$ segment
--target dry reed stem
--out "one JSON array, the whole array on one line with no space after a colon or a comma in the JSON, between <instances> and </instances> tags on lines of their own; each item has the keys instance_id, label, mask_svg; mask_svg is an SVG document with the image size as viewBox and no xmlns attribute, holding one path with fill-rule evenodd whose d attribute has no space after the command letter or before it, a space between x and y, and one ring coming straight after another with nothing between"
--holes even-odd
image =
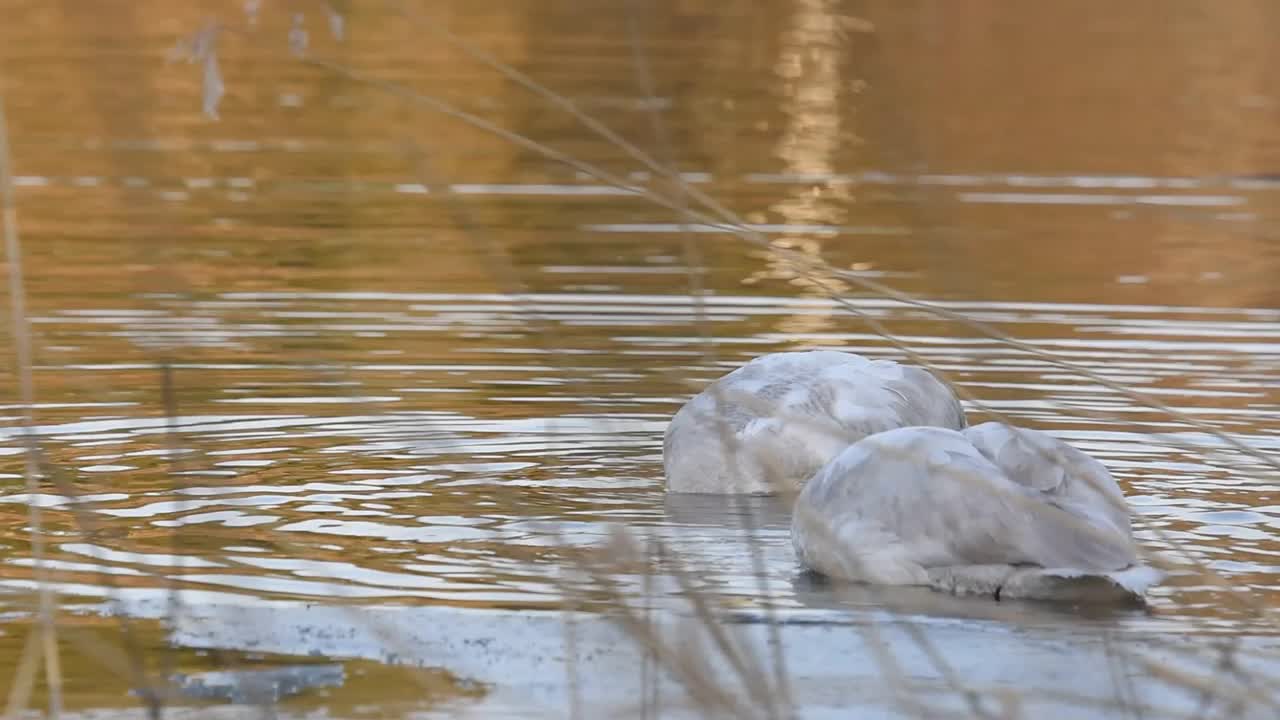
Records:
<instances>
[{"instance_id":1,"label":"dry reed stem","mask_svg":"<svg viewBox=\"0 0 1280 720\"><path fill-rule=\"evenodd\" d=\"M29 533L36 580L39 586L39 623L46 682L49 690L49 714L56 720L62 712L62 682L57 645L56 598L49 584L49 576L44 561L46 555L41 509L36 497L39 493L41 473L38 442L34 430L34 391L30 329L26 313L25 291L16 206L13 193L10 145L3 95L0 93L0 204L3 213L2 228L8 272L11 336L14 348L22 416L21 420L25 451L24 474L27 492L31 500L28 504Z\"/></svg>"},{"instance_id":2,"label":"dry reed stem","mask_svg":"<svg viewBox=\"0 0 1280 720\"><path fill-rule=\"evenodd\" d=\"M1152 659L1138 652L1130 652L1129 657L1152 677L1176 687L1196 691L1210 698L1228 694L1249 698L1261 705L1275 708L1280 715L1280 703L1275 696L1240 682L1224 683L1224 675L1215 673L1209 676L1200 676Z\"/></svg>"},{"instance_id":3,"label":"dry reed stem","mask_svg":"<svg viewBox=\"0 0 1280 720\"><path fill-rule=\"evenodd\" d=\"M937 711L918 700L911 688L913 684L907 677L875 623L854 624L851 629L862 635L866 645L876 657L877 665L895 701L915 717L932 718L937 716ZM677 580L682 594L694 607L694 616L700 629L711 634L719 633L732 644L732 639L722 627L722 620L708 604L705 594L692 586L690 570L678 566L671 569L670 575ZM965 686L914 624L901 618L897 622L915 634L912 639L921 644L926 655L944 677L944 682L965 701L974 716L988 717L972 689ZM612 563L597 563L592 569L597 583L606 582L609 571L626 563L621 559L634 552L634 541L629 530L618 528L614 534L614 542L607 551ZM690 660L668 668L685 685L702 681L709 669L699 667L696 673L689 665ZM761 673L760 669L735 668L736 677L750 688L751 675ZM633 638L649 646L661 640L652 636L651 632L642 637L633 633L651 629L630 627ZM628 602L623 594L616 591L614 600L618 603ZM717 642L721 655L732 659L727 650ZM662 547L661 541L649 537L650 542ZM799 711L799 706L791 706L791 712ZM767 619L771 626L777 624Z\"/></svg>"},{"instance_id":4,"label":"dry reed stem","mask_svg":"<svg viewBox=\"0 0 1280 720\"><path fill-rule=\"evenodd\" d=\"M628 0L626 4L627 33L637 84L641 92L649 101L646 105L657 152L657 163L678 177L673 149L657 106L654 82L646 51L641 41L639 23L640 9L636 0ZM710 354L705 328L705 292L699 271L703 268L700 243L689 230L695 219L689 211L687 184L680 183L675 186L680 191L676 197L683 226L682 247L688 270L689 291L704 357ZM773 671L773 692L766 692L770 717L794 716L797 711L791 689L780 632L772 605L767 605L765 611L769 622L767 630ZM751 512L738 512L747 545L752 571L760 594L766 594L767 580L763 557ZM733 438L722 414L717 426L720 443L725 447ZM743 503L735 502L741 511Z\"/></svg>"},{"instance_id":5,"label":"dry reed stem","mask_svg":"<svg viewBox=\"0 0 1280 720\"><path fill-rule=\"evenodd\" d=\"M712 674L710 662L705 659L705 650L691 641L698 636L697 629L728 639L715 619L705 608L695 610L694 625L676 635L686 642L673 644L655 631L645 618L632 610L624 592L608 574L608 569L585 561L581 567L596 587L605 593L615 611L606 616L655 657L687 691L691 699L706 711L714 714L727 713L732 717L759 717L750 705L745 705L723 686L722 682ZM620 538L614 549L625 547L630 538ZM759 692L759 688L747 688L748 692Z\"/></svg>"},{"instance_id":6,"label":"dry reed stem","mask_svg":"<svg viewBox=\"0 0 1280 720\"><path fill-rule=\"evenodd\" d=\"M678 571L672 574L681 591L690 602L696 618L702 623L701 627L709 634L715 648L730 664L751 698L768 710L770 716L776 715L775 701L770 692L770 683L766 670L758 664L758 659L745 652L726 631L716 616L706 596L695 588L687 573ZM626 532L616 528L608 552L617 559L638 556L633 538ZM663 556L667 555L664 545L655 539L649 539Z\"/></svg>"},{"instance_id":7,"label":"dry reed stem","mask_svg":"<svg viewBox=\"0 0 1280 720\"><path fill-rule=\"evenodd\" d=\"M15 669L3 716L4 720L18 720L19 716L28 707L35 683L37 671L43 652L42 632L39 624L33 624L23 645L21 656Z\"/></svg>"}]
</instances>

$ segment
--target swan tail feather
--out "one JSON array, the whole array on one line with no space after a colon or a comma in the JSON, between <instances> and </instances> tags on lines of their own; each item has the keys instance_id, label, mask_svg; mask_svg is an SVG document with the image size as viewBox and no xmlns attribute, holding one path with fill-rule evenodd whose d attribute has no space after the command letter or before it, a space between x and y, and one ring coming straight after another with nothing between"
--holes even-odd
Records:
<instances>
[{"instance_id":1,"label":"swan tail feather","mask_svg":"<svg viewBox=\"0 0 1280 720\"><path fill-rule=\"evenodd\" d=\"M1157 569L1144 565L1132 565L1120 570L1103 572L1066 568L1037 568L1020 570L1011 574L1002 587L1003 597L1083 602L1106 602L1143 601L1148 588L1162 580L1164 575Z\"/></svg>"},{"instance_id":2,"label":"swan tail feather","mask_svg":"<svg viewBox=\"0 0 1280 720\"><path fill-rule=\"evenodd\" d=\"M1142 602L1148 588L1160 582L1164 576L1162 572L1146 565L1135 565L1116 571L1102 572L1068 568L1019 567L1004 565L969 565L929 568L928 584L935 589L959 595L990 595L996 598L1051 600L1082 603L1121 603Z\"/></svg>"}]
</instances>

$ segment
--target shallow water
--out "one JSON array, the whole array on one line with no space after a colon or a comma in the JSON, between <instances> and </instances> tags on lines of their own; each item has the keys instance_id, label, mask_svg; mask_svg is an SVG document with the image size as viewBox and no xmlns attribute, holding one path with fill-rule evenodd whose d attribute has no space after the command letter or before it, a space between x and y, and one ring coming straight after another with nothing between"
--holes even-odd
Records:
<instances>
[{"instance_id":1,"label":"shallow water","mask_svg":"<svg viewBox=\"0 0 1280 720\"><path fill-rule=\"evenodd\" d=\"M999 1L968 9L798 0L753 6L669 1L637 14L624 3L433 3L458 36L550 87L733 210L778 245L852 271L840 280L800 278L784 257L658 205L635 188L672 188L618 147L432 33L429 22L358 4L336 43L318 10L308 20L313 56L443 100L633 183L624 189L287 53L288 18L265 7L256 32L218 40L226 93L217 123L202 116L199 66L164 63L165 52L205 16L149 1L98 12L75 5L4 0L0 50L35 355L36 434L86 512L78 520L52 485L41 496L53 581L76 600L164 598L172 585L225 602L279 600L553 610L584 549L604 544L614 523L641 528L670 547L667 565L693 568L695 588L720 591L731 608L894 608L883 596L845 597L796 575L782 507L769 509L753 556L741 541L741 506L663 499L660 458L664 421L700 385L760 352L819 347L904 359L865 319L876 320L971 396L975 419L997 412L1065 438L1106 462L1132 499L1147 547L1204 562L1235 589L1180 575L1154 593L1151 614L1125 613L1109 621L1146 629L1267 634L1272 624L1254 610L1280 603L1280 508L1274 464L1280 455L1280 101L1269 3L1132 7L1093 14ZM23 594L33 586L16 376L6 373L0 450L0 585ZM1178 418L972 327L886 298L865 280L923 297L1167 406ZM899 609L913 614L1055 624L1081 621L1025 608L922 607L912 595ZM1253 456L1204 431L1206 423L1256 450ZM646 590L673 598L686 592L669 579ZM226 3L219 16L242 25L239 3ZM830 301L823 287L847 294L849 308Z\"/></svg>"}]
</instances>

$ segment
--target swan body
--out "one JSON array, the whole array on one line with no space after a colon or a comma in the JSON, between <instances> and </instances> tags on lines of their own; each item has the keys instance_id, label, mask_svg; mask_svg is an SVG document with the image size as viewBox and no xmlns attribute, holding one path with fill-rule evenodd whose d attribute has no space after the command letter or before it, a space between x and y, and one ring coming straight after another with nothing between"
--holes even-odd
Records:
<instances>
[{"instance_id":1,"label":"swan body","mask_svg":"<svg viewBox=\"0 0 1280 720\"><path fill-rule=\"evenodd\" d=\"M1078 601L1136 599L1163 575L1140 563L1123 493L1102 464L1049 435L996 423L986 423L959 431L933 427L907 427L867 437L849 446L816 474L798 496L792 519L792 541L803 566L834 578L888 585L924 585L954 593Z\"/></svg>"},{"instance_id":2,"label":"swan body","mask_svg":"<svg viewBox=\"0 0 1280 720\"><path fill-rule=\"evenodd\" d=\"M925 369L836 351L807 351L766 354L723 376L686 403L676 414L665 432L663 459L668 493L769 494L797 489L826 463L851 444L869 435L906 426L934 426L955 429L966 427L962 407L952 390Z\"/></svg>"}]
</instances>

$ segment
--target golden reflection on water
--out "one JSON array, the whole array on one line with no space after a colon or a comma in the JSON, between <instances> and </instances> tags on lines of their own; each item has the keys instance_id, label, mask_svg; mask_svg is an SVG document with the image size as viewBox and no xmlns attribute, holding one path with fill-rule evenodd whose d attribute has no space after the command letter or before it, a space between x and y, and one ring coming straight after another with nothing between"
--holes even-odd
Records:
<instances>
[{"instance_id":1,"label":"golden reflection on water","mask_svg":"<svg viewBox=\"0 0 1280 720\"><path fill-rule=\"evenodd\" d=\"M851 136L852 104L841 100L860 84L844 79L846 28L836 2L821 0L799 0L795 5L790 29L783 33L779 56L774 72L780 82L780 109L785 119L774 152L785 173L801 176L832 177L838 172L835 161L841 142L859 143L860 139ZM848 206L854 199L848 184L818 181L789 190L786 197L770 205L770 213L788 225L805 226L822 225L839 227L845 221ZM810 276L812 271L795 267L795 262L775 252L765 252L766 268L749 276L747 281L784 280L820 298L832 292L845 293L849 288L840 278L825 274L817 284ZM822 239L811 235L784 233L772 241L775 246L817 259L821 257ZM820 332L830 325L830 316L813 315L789 318L778 325L778 332Z\"/></svg>"}]
</instances>

